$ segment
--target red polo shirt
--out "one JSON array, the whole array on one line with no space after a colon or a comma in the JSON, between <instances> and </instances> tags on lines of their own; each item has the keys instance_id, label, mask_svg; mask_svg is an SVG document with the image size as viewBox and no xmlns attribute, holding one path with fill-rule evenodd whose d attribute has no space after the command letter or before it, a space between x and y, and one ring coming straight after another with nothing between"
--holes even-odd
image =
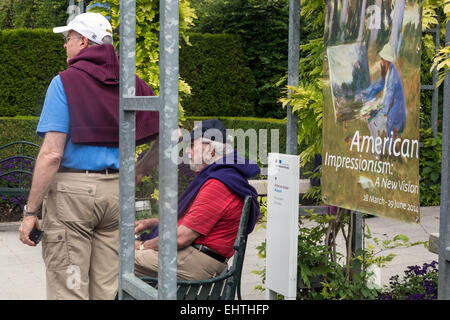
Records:
<instances>
[{"instance_id":1,"label":"red polo shirt","mask_svg":"<svg viewBox=\"0 0 450 320\"><path fill-rule=\"evenodd\" d=\"M217 179L210 179L204 183L196 197L187 209L185 213L179 220L178 225L182 224L187 227L201 234L193 243L202 244L222 255L229 259L234 253L233 247L238 231L244 200Z\"/></svg>"}]
</instances>

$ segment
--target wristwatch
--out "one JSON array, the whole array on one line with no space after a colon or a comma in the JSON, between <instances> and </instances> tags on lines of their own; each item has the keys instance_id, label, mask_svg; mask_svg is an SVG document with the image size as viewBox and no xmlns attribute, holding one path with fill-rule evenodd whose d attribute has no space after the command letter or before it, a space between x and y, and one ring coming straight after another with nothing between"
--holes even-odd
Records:
<instances>
[{"instance_id":1,"label":"wristwatch","mask_svg":"<svg viewBox=\"0 0 450 320\"><path fill-rule=\"evenodd\" d=\"M23 216L37 216L40 211L40 209L36 210L38 211L33 212L29 212L27 209L27 205L25 205L23 209Z\"/></svg>"}]
</instances>

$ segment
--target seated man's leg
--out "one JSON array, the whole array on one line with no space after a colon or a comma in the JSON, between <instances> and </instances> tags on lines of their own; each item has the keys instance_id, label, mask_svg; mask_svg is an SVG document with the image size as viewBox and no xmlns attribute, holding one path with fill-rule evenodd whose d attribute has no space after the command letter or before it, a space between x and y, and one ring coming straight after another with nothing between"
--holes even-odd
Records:
<instances>
[{"instance_id":1,"label":"seated man's leg","mask_svg":"<svg viewBox=\"0 0 450 320\"><path fill-rule=\"evenodd\" d=\"M147 276L152 277L157 277L158 273L158 251L151 249L146 250L135 250L135 275L139 277Z\"/></svg>"},{"instance_id":2,"label":"seated man's leg","mask_svg":"<svg viewBox=\"0 0 450 320\"><path fill-rule=\"evenodd\" d=\"M220 274L227 266L227 263L222 263L200 251L190 246L178 251L177 260L177 278L181 280L203 280L208 279ZM158 252L150 249L151 250L135 250L135 274L140 277L144 276L157 277L158 273Z\"/></svg>"},{"instance_id":3,"label":"seated man's leg","mask_svg":"<svg viewBox=\"0 0 450 320\"><path fill-rule=\"evenodd\" d=\"M178 267L177 274L179 279L186 280L203 280L207 279L212 278L222 273L227 266L227 262L222 263L215 259L202 252L191 246L189 246L178 252Z\"/></svg>"}]
</instances>

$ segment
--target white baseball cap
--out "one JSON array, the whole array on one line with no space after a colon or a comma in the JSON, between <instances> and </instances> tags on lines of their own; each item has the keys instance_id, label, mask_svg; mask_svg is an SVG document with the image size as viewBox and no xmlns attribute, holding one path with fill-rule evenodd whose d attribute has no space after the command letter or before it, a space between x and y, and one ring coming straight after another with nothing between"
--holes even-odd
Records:
<instances>
[{"instance_id":1,"label":"white baseball cap","mask_svg":"<svg viewBox=\"0 0 450 320\"><path fill-rule=\"evenodd\" d=\"M86 37L90 40L98 44L102 44L102 39L106 36L112 36L112 29L111 25L107 19L103 15L99 13L88 12L76 16L73 20L69 22L67 26L57 27L53 28L53 33L62 33L66 36L69 31L73 30Z\"/></svg>"}]
</instances>

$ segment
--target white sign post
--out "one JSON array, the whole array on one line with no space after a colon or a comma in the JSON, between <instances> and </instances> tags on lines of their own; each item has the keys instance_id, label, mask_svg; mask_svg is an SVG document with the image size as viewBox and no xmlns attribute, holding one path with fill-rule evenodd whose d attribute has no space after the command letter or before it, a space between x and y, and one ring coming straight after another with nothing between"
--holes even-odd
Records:
<instances>
[{"instance_id":1,"label":"white sign post","mask_svg":"<svg viewBox=\"0 0 450 320\"><path fill-rule=\"evenodd\" d=\"M297 260L298 236L299 228L298 223L299 201L299 156L274 153L269 153L268 160L267 218L266 241L266 299L273 299L276 293L284 295L286 299L296 299L297 285Z\"/></svg>"}]
</instances>

